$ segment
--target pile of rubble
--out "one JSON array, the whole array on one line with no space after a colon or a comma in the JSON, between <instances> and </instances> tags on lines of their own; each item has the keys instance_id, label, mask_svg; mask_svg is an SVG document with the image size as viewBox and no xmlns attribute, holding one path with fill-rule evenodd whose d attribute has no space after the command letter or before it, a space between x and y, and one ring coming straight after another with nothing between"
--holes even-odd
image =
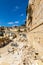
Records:
<instances>
[{"instance_id":1,"label":"pile of rubble","mask_svg":"<svg viewBox=\"0 0 43 65\"><path fill-rule=\"evenodd\" d=\"M15 38L10 42L8 42L10 43L6 46L0 49L0 65L40 65L41 62L41 65L43 65L43 60L39 55L38 51L34 50L36 49L34 48L33 47L30 43L29 44L26 36L26 34L22 33L17 34L20 36Z\"/></svg>"},{"instance_id":2,"label":"pile of rubble","mask_svg":"<svg viewBox=\"0 0 43 65\"><path fill-rule=\"evenodd\" d=\"M12 41L8 38L0 38L0 48L1 48L5 46L11 42Z\"/></svg>"}]
</instances>

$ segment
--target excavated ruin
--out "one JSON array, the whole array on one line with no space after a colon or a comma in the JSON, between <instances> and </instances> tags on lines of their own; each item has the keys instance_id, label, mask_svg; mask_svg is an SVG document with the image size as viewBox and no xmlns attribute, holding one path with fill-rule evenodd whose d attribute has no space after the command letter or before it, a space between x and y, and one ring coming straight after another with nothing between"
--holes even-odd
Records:
<instances>
[{"instance_id":1,"label":"excavated ruin","mask_svg":"<svg viewBox=\"0 0 43 65\"><path fill-rule=\"evenodd\" d=\"M27 15L26 22L25 26L16 27L4 28L4 32L5 31L3 35L0 33L2 36L0 36L0 65L43 65L43 0L29 0L29 2L28 7L26 11ZM2 29L3 31L3 28Z\"/></svg>"}]
</instances>

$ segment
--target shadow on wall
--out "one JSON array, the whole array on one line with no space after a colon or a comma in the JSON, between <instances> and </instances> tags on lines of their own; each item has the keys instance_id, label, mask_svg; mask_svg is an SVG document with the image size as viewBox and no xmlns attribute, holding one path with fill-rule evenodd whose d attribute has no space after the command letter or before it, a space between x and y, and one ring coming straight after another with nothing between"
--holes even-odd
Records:
<instances>
[{"instance_id":1,"label":"shadow on wall","mask_svg":"<svg viewBox=\"0 0 43 65\"><path fill-rule=\"evenodd\" d=\"M29 4L29 7L27 7L26 14L28 14L28 18L29 24L27 25L31 24L32 26L32 16L33 12L32 8L32 4Z\"/></svg>"}]
</instances>

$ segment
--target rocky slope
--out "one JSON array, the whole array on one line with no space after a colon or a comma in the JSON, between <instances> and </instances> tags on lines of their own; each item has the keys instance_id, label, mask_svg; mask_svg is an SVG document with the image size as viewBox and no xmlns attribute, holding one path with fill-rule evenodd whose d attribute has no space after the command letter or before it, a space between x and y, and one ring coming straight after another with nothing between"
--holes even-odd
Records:
<instances>
[{"instance_id":1,"label":"rocky slope","mask_svg":"<svg viewBox=\"0 0 43 65\"><path fill-rule=\"evenodd\" d=\"M37 64L39 61L42 62L42 61L40 61L39 53L37 53L39 52L35 50L30 43L28 43L26 32L24 33L23 31L22 33L20 32L16 38L15 38L10 42L9 43L9 44L2 48L0 48L0 65L16 65L14 64L19 65L33 65L34 62L34 65L36 64L36 58L37 60Z\"/></svg>"},{"instance_id":2,"label":"rocky slope","mask_svg":"<svg viewBox=\"0 0 43 65\"><path fill-rule=\"evenodd\" d=\"M17 33L17 37L13 38L11 42L9 42L9 44L1 48L0 49L0 65L40 65L41 62L41 65L43 65L42 61L43 63L43 59L41 58L40 57L38 51L34 50L36 49L34 48L33 47L28 41L27 36L27 32L23 32L25 31L21 32L15 32Z\"/></svg>"}]
</instances>

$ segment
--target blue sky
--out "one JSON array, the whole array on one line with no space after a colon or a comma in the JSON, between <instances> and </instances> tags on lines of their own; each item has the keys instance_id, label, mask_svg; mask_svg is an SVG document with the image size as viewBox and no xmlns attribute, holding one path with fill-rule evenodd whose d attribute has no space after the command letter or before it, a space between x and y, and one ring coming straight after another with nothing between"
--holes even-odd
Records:
<instances>
[{"instance_id":1,"label":"blue sky","mask_svg":"<svg viewBox=\"0 0 43 65\"><path fill-rule=\"evenodd\" d=\"M26 18L26 8L28 4L28 0L0 0L0 26L13 26L17 25L18 26L24 24L26 22L24 22Z\"/></svg>"}]
</instances>

